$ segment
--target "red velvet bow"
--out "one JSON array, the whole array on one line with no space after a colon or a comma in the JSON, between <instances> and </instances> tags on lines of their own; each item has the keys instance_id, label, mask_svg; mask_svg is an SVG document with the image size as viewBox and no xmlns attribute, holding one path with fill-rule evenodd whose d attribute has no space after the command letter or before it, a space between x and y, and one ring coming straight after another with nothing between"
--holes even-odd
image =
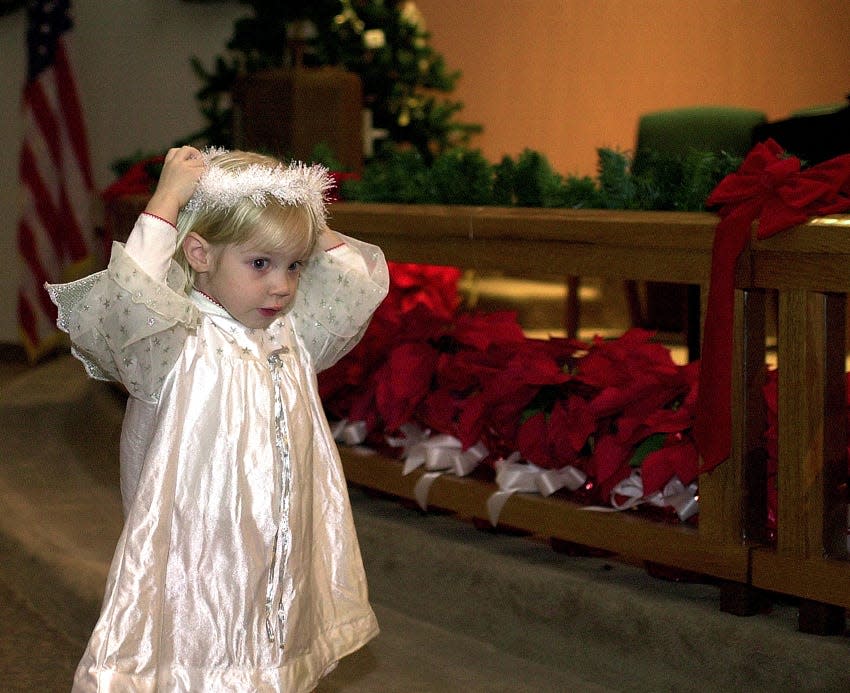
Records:
<instances>
[{"instance_id":1,"label":"red velvet bow","mask_svg":"<svg viewBox=\"0 0 850 693\"><path fill-rule=\"evenodd\" d=\"M765 238L802 223L814 216L850 210L850 154L840 156L804 170L796 157L786 156L777 141L769 140L754 146L738 170L724 178L706 200L709 207L720 206L712 253L712 267L703 340L698 399L694 428L694 435L703 460L702 471L709 471L729 457L731 449L731 393L732 325L734 297L734 272L737 259L747 244L753 222L758 219L757 238Z\"/></svg>"}]
</instances>

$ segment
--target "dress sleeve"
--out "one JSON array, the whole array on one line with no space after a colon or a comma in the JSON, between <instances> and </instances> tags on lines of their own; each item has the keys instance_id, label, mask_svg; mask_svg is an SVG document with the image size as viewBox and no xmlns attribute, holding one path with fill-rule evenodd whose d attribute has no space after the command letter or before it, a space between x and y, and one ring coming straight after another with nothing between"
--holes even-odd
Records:
<instances>
[{"instance_id":1,"label":"dress sleeve","mask_svg":"<svg viewBox=\"0 0 850 693\"><path fill-rule=\"evenodd\" d=\"M355 346L362 336L372 315L387 293L389 286L389 274L383 253L377 246L343 236L345 243L328 251L318 250L312 255L303 271L291 315L295 329L310 353L316 370L321 371L331 366Z\"/></svg>"},{"instance_id":2,"label":"dress sleeve","mask_svg":"<svg viewBox=\"0 0 850 693\"><path fill-rule=\"evenodd\" d=\"M199 324L200 312L184 293L186 278L182 269L163 255L174 248L174 232L169 224L142 214L125 246L114 242L108 269L70 283L47 285L47 291L59 310L57 325L71 337L73 355L81 360L90 376L99 379L120 381L134 397L150 402L157 401L163 381L177 360L187 336ZM149 272L165 273L161 278L153 277ZM135 250L141 257L133 257L129 251ZM164 238L157 238L157 233L164 234Z\"/></svg>"}]
</instances>

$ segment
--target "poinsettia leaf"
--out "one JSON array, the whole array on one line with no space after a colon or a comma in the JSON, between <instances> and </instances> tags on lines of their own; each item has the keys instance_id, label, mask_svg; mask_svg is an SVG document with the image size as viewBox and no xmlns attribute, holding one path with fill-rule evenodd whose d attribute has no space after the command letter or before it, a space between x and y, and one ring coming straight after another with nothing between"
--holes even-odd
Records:
<instances>
[{"instance_id":1,"label":"poinsettia leaf","mask_svg":"<svg viewBox=\"0 0 850 693\"><path fill-rule=\"evenodd\" d=\"M405 343L395 348L382 369L383 373L377 385L375 397L376 406L388 427L392 430L411 420L413 412L428 393L438 356L437 352L427 344Z\"/></svg>"},{"instance_id":2,"label":"poinsettia leaf","mask_svg":"<svg viewBox=\"0 0 850 693\"><path fill-rule=\"evenodd\" d=\"M545 414L539 412L530 417L520 425L517 432L516 441L518 450L526 460L543 467L552 467L552 462L548 444L547 425Z\"/></svg>"},{"instance_id":3,"label":"poinsettia leaf","mask_svg":"<svg viewBox=\"0 0 850 693\"><path fill-rule=\"evenodd\" d=\"M666 438L666 434L658 433L649 436L636 447L629 461L629 466L633 468L639 468L642 464L645 458L651 453L660 449L663 445Z\"/></svg>"}]
</instances>

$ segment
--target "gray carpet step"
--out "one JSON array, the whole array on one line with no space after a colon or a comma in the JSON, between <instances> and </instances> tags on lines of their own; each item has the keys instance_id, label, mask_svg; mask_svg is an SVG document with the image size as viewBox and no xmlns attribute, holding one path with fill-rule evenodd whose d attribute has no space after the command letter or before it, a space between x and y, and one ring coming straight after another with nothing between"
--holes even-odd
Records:
<instances>
[{"instance_id":1,"label":"gray carpet step","mask_svg":"<svg viewBox=\"0 0 850 693\"><path fill-rule=\"evenodd\" d=\"M464 633L514 656L561 670L612 691L850 691L850 638L814 636L796 631L797 610L790 604L776 603L769 612L750 617L735 616L719 611L719 587L708 583L658 580L640 567L614 560L557 553L541 542L482 531L452 517L423 513L352 490L351 495L372 595L382 604L453 632Z\"/></svg>"}]
</instances>

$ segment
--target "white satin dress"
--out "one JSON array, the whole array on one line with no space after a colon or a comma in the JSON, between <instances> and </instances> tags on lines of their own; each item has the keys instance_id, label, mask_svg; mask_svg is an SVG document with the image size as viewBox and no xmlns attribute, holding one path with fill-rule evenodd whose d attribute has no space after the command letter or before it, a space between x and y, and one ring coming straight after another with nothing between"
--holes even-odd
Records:
<instances>
[{"instance_id":1,"label":"white satin dress","mask_svg":"<svg viewBox=\"0 0 850 693\"><path fill-rule=\"evenodd\" d=\"M356 344L389 285L386 264L379 248L351 239L333 251L316 251L304 269L294 306L266 330L247 328L202 295L180 293L184 274L170 259L175 243L174 227L143 213L125 247L115 243L108 269L73 283L47 287L60 309L59 325L71 335L73 350L92 377L121 381L130 393L121 439L121 477L126 520L111 565L101 614L75 675L73 691L311 691L340 658L362 646L377 633L339 457L317 393L315 372L331 365Z\"/></svg>"}]
</instances>

